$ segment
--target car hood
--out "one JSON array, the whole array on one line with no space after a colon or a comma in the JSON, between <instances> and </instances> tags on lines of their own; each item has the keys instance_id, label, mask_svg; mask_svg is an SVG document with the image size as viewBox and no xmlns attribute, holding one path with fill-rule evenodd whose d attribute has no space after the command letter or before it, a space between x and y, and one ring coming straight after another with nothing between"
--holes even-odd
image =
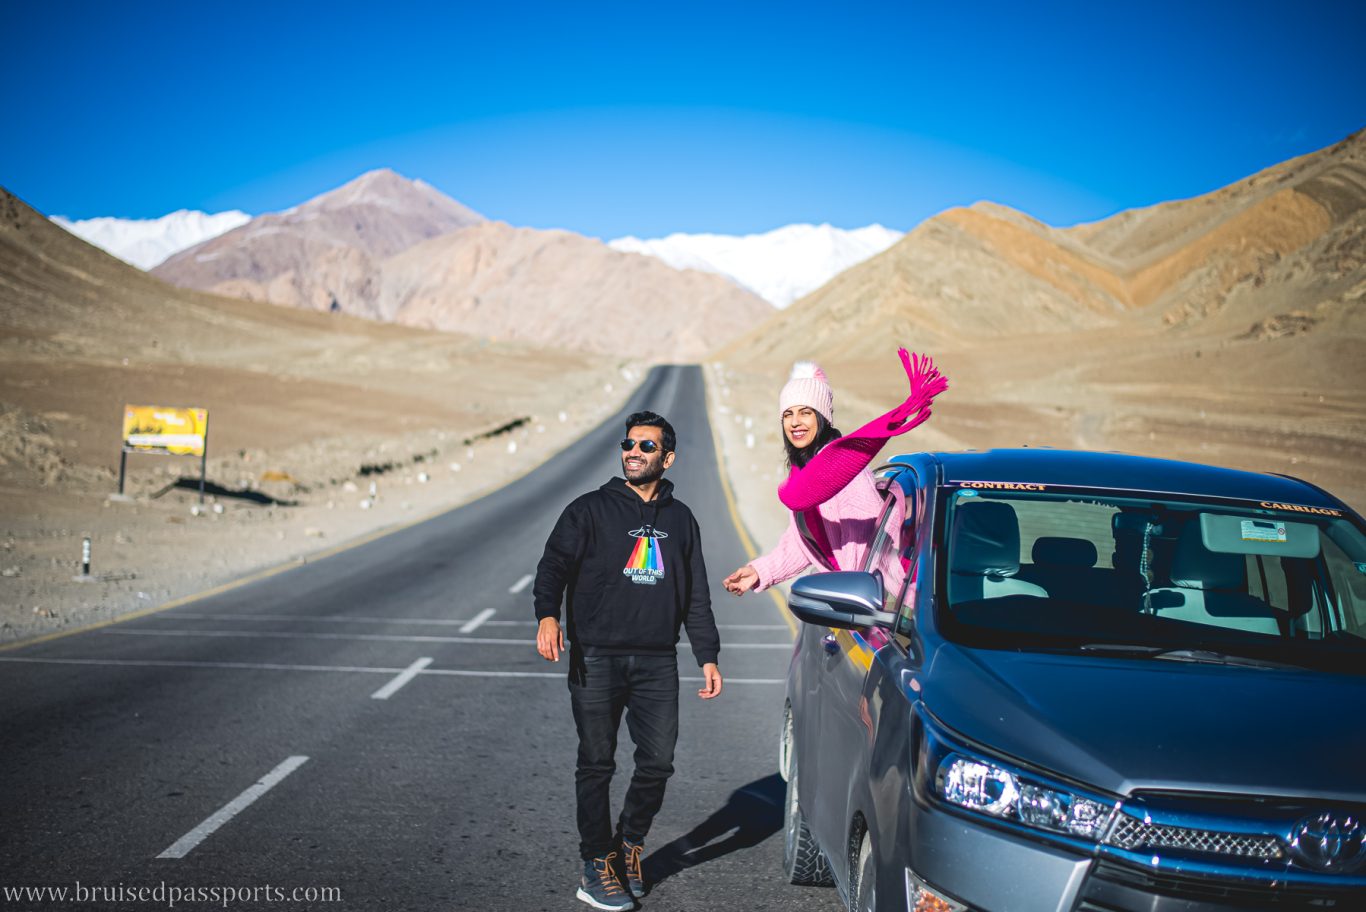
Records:
<instances>
[{"instance_id":1,"label":"car hood","mask_svg":"<svg viewBox=\"0 0 1366 912\"><path fill-rule=\"evenodd\" d=\"M1342 801L1366 801L1359 763L1366 754L1366 731L1359 714L1366 701L1366 678L1306 671L1236 667L1143 658L1046 654L966 648L947 643L936 651L921 683L920 698L935 717L964 736L1035 766L1123 796L1142 790L1190 790L1286 797L1302 796Z\"/></svg>"}]
</instances>

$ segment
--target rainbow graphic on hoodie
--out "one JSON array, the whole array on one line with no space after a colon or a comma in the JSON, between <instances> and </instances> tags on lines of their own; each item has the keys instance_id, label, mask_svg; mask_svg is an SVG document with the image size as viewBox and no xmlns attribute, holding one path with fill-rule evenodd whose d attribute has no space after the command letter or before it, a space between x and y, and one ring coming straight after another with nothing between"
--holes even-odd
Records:
<instances>
[{"instance_id":1,"label":"rainbow graphic on hoodie","mask_svg":"<svg viewBox=\"0 0 1366 912\"><path fill-rule=\"evenodd\" d=\"M640 528L627 533L638 540L622 573L631 578L633 583L649 585L655 585L665 574L659 540L668 537L667 533L656 530L651 526L645 525Z\"/></svg>"}]
</instances>

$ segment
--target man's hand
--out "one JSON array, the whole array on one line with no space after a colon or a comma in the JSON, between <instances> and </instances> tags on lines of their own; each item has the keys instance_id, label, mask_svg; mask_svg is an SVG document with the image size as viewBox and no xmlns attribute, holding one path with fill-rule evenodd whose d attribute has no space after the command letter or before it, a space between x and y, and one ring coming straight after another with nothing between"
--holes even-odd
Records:
<instances>
[{"instance_id":1,"label":"man's hand","mask_svg":"<svg viewBox=\"0 0 1366 912\"><path fill-rule=\"evenodd\" d=\"M722 692L723 680L716 663L708 663L703 666L704 686L698 692L699 697L705 700L712 699L718 696Z\"/></svg>"},{"instance_id":2,"label":"man's hand","mask_svg":"<svg viewBox=\"0 0 1366 912\"><path fill-rule=\"evenodd\" d=\"M540 619L536 644L538 653L547 660L558 662L560 654L565 648L563 631L557 619L550 617Z\"/></svg>"},{"instance_id":3,"label":"man's hand","mask_svg":"<svg viewBox=\"0 0 1366 912\"><path fill-rule=\"evenodd\" d=\"M732 573L723 580L723 585L732 595L741 596L759 584L759 578L757 572L749 565L745 565Z\"/></svg>"}]
</instances>

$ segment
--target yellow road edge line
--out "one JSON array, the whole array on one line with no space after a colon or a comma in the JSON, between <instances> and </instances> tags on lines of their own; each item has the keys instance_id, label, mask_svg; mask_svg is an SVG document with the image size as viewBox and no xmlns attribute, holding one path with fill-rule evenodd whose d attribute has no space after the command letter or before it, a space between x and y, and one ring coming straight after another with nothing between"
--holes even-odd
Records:
<instances>
[{"instance_id":1,"label":"yellow road edge line","mask_svg":"<svg viewBox=\"0 0 1366 912\"><path fill-rule=\"evenodd\" d=\"M414 526L447 514L500 491L524 479L564 451L560 449L538 461L521 474L493 488L483 491L452 505L439 508L396 526L385 526L333 547L299 556L249 575L200 592L189 594L163 604L149 607L63 631L57 631L0 645L0 653L7 652L105 628L116 624L149 616L224 593L292 569L357 548L389 535L396 534ZM587 429L563 449L568 449L599 426L600 421ZM631 389L612 413L619 412L638 388Z\"/></svg>"},{"instance_id":2,"label":"yellow road edge line","mask_svg":"<svg viewBox=\"0 0 1366 912\"><path fill-rule=\"evenodd\" d=\"M738 506L730 486L720 439L716 424L711 413L712 391L706 367L704 364L701 371L706 392L704 399L707 406L709 428L712 434L714 450L718 464L718 473L724 498L726 502L732 523L747 553L747 560L752 560L758 552L739 514ZM798 629L782 597L776 588L771 587L767 591L795 640Z\"/></svg>"}]
</instances>

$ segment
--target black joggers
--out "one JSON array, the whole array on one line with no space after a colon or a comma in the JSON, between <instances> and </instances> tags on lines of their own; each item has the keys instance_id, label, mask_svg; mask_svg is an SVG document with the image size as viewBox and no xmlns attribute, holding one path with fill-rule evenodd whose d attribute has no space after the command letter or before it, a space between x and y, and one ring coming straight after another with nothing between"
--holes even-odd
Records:
<instances>
[{"instance_id":1,"label":"black joggers","mask_svg":"<svg viewBox=\"0 0 1366 912\"><path fill-rule=\"evenodd\" d=\"M661 806L668 778L673 772L673 758L678 732L679 674L676 656L573 656L568 680L573 712L579 739L576 772L577 819L582 859L601 857L614 850L617 835L642 842ZM610 784L614 772L618 732L623 712L635 748L635 767L615 833L611 825Z\"/></svg>"}]
</instances>

